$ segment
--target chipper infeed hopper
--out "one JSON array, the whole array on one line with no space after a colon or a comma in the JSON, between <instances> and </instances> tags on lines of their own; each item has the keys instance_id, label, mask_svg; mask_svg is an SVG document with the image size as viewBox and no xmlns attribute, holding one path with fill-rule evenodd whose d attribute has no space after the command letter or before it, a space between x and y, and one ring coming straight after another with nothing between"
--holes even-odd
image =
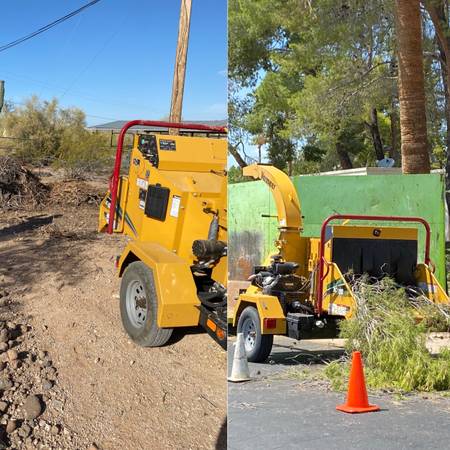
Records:
<instances>
[{"instance_id":1,"label":"chipper infeed hopper","mask_svg":"<svg viewBox=\"0 0 450 450\"><path fill-rule=\"evenodd\" d=\"M169 341L173 328L202 326L224 348L226 343L227 218L226 129L196 124L174 123L147 121L133 121L126 124L119 134L115 166L109 191L101 203L99 215L99 231L125 234L130 238L117 263L121 279L120 306L122 321L127 332L134 341L143 346L160 346ZM124 138L130 127L137 126L158 128L162 131L157 133L140 129L134 136L127 175L120 176ZM179 135L167 134L169 129L179 129Z\"/></svg>"},{"instance_id":2,"label":"chipper infeed hopper","mask_svg":"<svg viewBox=\"0 0 450 450\"><path fill-rule=\"evenodd\" d=\"M390 277L399 285L436 303L449 303L447 294L434 275L434 267L430 259L431 230L429 224L420 217L369 216L357 215L332 215L322 223L320 237L312 238L302 236L302 217L300 204L295 188L287 175L272 166L254 165L244 169L244 174L264 180L273 193L276 205L280 235L276 243L278 253L269 255L264 265L254 267L254 273L250 276L251 286L239 294L232 316L232 322L239 332L243 332L249 359L256 362L265 360L270 353L274 334L281 334L298 339L336 336L338 320L350 319L355 311L356 303L351 281L364 276L369 280L378 280L384 277ZM425 230L424 256L419 255L418 230L417 225Z\"/></svg>"}]
</instances>

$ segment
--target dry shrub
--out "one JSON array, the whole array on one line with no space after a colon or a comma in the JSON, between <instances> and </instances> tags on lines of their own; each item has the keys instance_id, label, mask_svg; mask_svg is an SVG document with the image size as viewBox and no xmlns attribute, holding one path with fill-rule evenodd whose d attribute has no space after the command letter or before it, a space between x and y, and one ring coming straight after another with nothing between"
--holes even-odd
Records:
<instances>
[{"instance_id":1,"label":"dry shrub","mask_svg":"<svg viewBox=\"0 0 450 450\"><path fill-rule=\"evenodd\" d=\"M40 205L46 200L48 193L48 188L40 182L39 177L34 174L16 159L9 156L0 156L0 208L5 209L13 209L29 205L34 206Z\"/></svg>"}]
</instances>

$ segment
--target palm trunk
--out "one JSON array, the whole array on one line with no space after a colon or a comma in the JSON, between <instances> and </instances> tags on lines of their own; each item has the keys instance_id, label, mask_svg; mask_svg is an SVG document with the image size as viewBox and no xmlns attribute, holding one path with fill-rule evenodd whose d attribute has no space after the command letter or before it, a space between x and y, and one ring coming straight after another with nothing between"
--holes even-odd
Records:
<instances>
[{"instance_id":1,"label":"palm trunk","mask_svg":"<svg viewBox=\"0 0 450 450\"><path fill-rule=\"evenodd\" d=\"M398 83L399 89L402 168L404 174L430 173L430 161L428 149L425 102L422 42L421 18L419 0L395 0L395 10L398 51L399 77Z\"/></svg>"}]
</instances>

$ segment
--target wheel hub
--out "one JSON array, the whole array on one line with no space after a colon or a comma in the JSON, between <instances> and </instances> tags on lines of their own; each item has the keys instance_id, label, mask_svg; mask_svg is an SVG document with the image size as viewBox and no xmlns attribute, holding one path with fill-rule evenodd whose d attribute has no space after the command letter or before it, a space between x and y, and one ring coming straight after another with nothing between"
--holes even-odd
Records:
<instances>
[{"instance_id":1,"label":"wheel hub","mask_svg":"<svg viewBox=\"0 0 450 450\"><path fill-rule=\"evenodd\" d=\"M255 324L251 318L247 318L244 322L242 328L242 330L244 338L244 343L246 352L251 352L253 349L255 345L256 341L256 328Z\"/></svg>"},{"instance_id":2,"label":"wheel hub","mask_svg":"<svg viewBox=\"0 0 450 450\"><path fill-rule=\"evenodd\" d=\"M144 288L140 280L134 280L128 285L126 295L126 307L128 316L133 326L137 328L142 328L145 324L147 316L147 299Z\"/></svg>"}]
</instances>

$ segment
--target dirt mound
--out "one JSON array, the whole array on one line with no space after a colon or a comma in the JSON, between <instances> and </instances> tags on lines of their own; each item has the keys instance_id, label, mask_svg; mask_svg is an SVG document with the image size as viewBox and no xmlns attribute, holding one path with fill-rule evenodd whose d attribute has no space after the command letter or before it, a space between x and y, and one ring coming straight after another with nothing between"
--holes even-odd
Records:
<instances>
[{"instance_id":1,"label":"dirt mound","mask_svg":"<svg viewBox=\"0 0 450 450\"><path fill-rule=\"evenodd\" d=\"M65 206L80 206L85 204L99 206L104 196L104 192L100 192L84 181L74 180L68 180L55 183L51 187L51 191L48 199L50 204Z\"/></svg>"},{"instance_id":2,"label":"dirt mound","mask_svg":"<svg viewBox=\"0 0 450 450\"><path fill-rule=\"evenodd\" d=\"M20 163L17 159L7 156L0 156L0 209L14 209L28 205L32 206L36 206L43 203L47 197L49 188L41 183L38 177Z\"/></svg>"}]
</instances>

